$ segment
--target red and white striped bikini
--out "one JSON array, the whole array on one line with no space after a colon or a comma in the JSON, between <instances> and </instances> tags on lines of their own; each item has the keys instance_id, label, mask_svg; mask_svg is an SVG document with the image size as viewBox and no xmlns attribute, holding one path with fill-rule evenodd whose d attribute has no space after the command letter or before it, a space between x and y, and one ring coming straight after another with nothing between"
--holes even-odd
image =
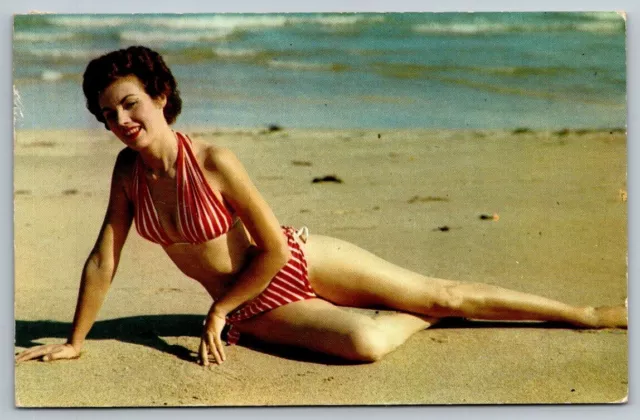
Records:
<instances>
[{"instance_id":1,"label":"red and white striped bikini","mask_svg":"<svg viewBox=\"0 0 640 420\"><path fill-rule=\"evenodd\" d=\"M209 186L199 166L190 144L190 139L180 133L176 133L178 144L176 184L177 182L177 230L185 240L181 242L174 242L168 237L161 224L146 181L144 164L139 154L136 162L133 175L132 198L135 209L134 216L138 233L146 239L166 247L175 243L202 243L227 233L234 224L231 207L224 204L214 193Z\"/></svg>"},{"instance_id":2,"label":"red and white striped bikini","mask_svg":"<svg viewBox=\"0 0 640 420\"><path fill-rule=\"evenodd\" d=\"M237 220L234 220L233 209L224 200L217 197L203 175L191 146L191 141L187 136L176 132L178 147L176 180L177 184L177 231L184 238L184 242L175 242L170 239L161 224L146 181L144 164L139 155L134 168L132 189L132 199L134 206L134 219L138 233L146 239L166 247L178 243L186 243L197 244L206 242L227 233ZM295 238L300 235L291 227L283 227L282 231L286 237L292 257L271 281L265 290L257 297L241 306L226 318L231 327L226 337L229 344L235 344L239 338L239 334L232 325L285 304L317 297L309 284L306 259L302 250Z\"/></svg>"}]
</instances>

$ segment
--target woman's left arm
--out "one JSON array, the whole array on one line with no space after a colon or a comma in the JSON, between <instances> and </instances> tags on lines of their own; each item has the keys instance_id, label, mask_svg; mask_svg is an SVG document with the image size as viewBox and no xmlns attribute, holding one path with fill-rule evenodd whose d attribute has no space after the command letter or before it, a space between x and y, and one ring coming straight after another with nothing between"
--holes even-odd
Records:
<instances>
[{"instance_id":1,"label":"woman's left arm","mask_svg":"<svg viewBox=\"0 0 640 420\"><path fill-rule=\"evenodd\" d=\"M232 152L227 149L208 147L204 168L220 181L220 192L235 210L255 242L258 252L246 269L242 271L233 286L219 299L213 304L205 322L205 334L211 332L213 341L210 341L209 336L203 338L200 351L205 365L207 351L202 346L209 346L218 364L225 359L220 340L220 335L226 316L238 307L256 297L266 288L273 277L284 267L291 256L288 244L276 217L249 177L244 167Z\"/></svg>"}]
</instances>

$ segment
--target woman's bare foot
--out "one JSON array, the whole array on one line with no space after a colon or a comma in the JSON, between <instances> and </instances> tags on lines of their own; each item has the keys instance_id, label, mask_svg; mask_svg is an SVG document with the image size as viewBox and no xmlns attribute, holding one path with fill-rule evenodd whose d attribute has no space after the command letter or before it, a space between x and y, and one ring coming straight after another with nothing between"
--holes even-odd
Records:
<instances>
[{"instance_id":1,"label":"woman's bare foot","mask_svg":"<svg viewBox=\"0 0 640 420\"><path fill-rule=\"evenodd\" d=\"M616 306L604 306L595 308L594 311L596 322L594 326L596 328L622 328L626 329L628 325L628 314L626 305L620 305Z\"/></svg>"}]
</instances>

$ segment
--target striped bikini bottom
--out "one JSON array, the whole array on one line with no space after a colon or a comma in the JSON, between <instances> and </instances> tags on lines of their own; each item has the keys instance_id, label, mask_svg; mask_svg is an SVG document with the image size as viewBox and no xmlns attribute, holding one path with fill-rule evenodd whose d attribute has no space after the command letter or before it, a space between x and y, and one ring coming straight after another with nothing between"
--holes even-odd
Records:
<instances>
[{"instance_id":1,"label":"striped bikini bottom","mask_svg":"<svg viewBox=\"0 0 640 420\"><path fill-rule=\"evenodd\" d=\"M307 262L300 245L294 238L298 237L305 241L309 231L305 226L298 231L291 227L282 227L283 232L287 238L289 248L292 256L285 266L276 274L267 287L260 295L243 305L227 316L227 322L229 329L227 333L227 344L232 345L238 342L240 335L234 324L248 319L265 312L290 303L316 297L308 279Z\"/></svg>"}]
</instances>

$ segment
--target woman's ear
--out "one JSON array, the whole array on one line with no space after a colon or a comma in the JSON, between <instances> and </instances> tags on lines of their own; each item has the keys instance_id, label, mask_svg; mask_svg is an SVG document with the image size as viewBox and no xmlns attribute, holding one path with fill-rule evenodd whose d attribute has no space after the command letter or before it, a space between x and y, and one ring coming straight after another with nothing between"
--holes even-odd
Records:
<instances>
[{"instance_id":1,"label":"woman's ear","mask_svg":"<svg viewBox=\"0 0 640 420\"><path fill-rule=\"evenodd\" d=\"M167 99L166 95L162 94L155 98L154 101L160 109L164 109L167 103Z\"/></svg>"}]
</instances>

